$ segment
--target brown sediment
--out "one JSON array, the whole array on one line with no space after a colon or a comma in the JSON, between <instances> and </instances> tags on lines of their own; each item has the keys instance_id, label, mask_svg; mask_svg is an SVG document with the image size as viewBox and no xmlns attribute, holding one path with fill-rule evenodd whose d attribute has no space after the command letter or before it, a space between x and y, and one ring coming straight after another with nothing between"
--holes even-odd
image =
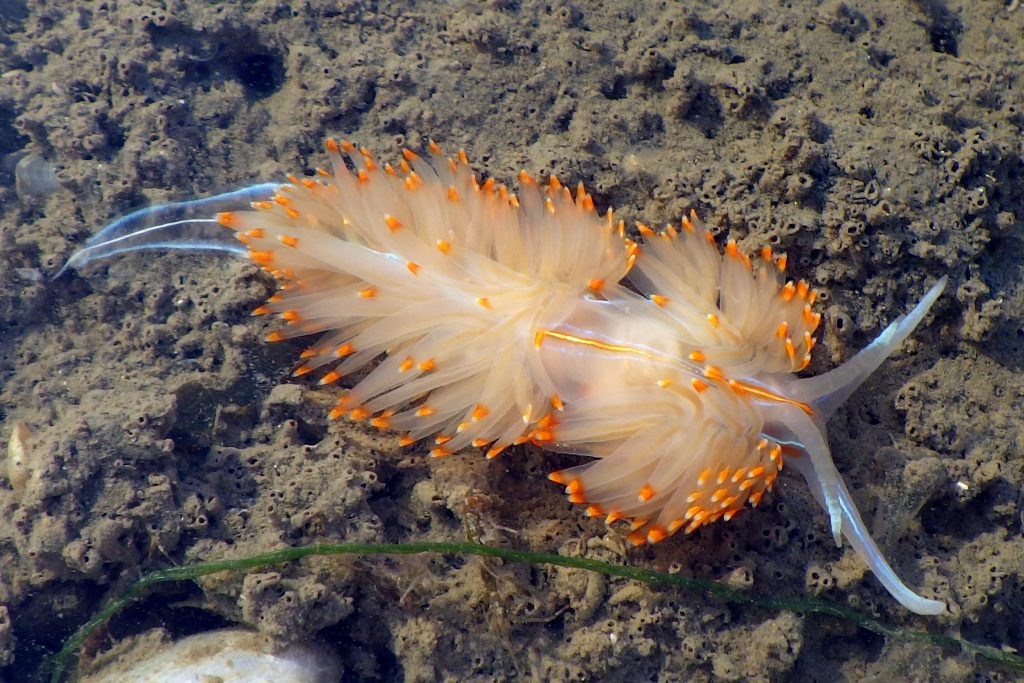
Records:
<instances>
[{"instance_id":1,"label":"brown sediment","mask_svg":"<svg viewBox=\"0 0 1024 683\"><path fill-rule=\"evenodd\" d=\"M586 184L598 208L664 225L695 206L714 232L736 239L742 252L766 244L789 257L788 270L827 294L817 373L863 345L942 273L952 284L928 325L831 422L829 435L839 466L901 576L959 605L941 624L1000 647L1024 648L1006 615L1023 610L1019 494L1024 482L1022 294L1021 47L1024 14L993 2L952 7L898 2L664 5L657 3L357 3L285 13L260 0L245 7L50 4L0 10L0 157L29 150L58 165L58 191L25 203L0 163L0 439L19 421L27 423L38 468L20 494L0 483L0 602L11 618L0 630L2 675L18 681L39 661L33 646L52 642L89 616L122 575L319 540L442 540L484 526L494 541L618 560L619 537L572 511L544 474L577 461L519 446L493 461L471 454L434 460L395 449L369 425L329 424L323 413L338 399L336 388L284 383L299 347L263 344L266 322L248 316L272 288L252 266L218 257L136 254L51 283L34 275L50 273L100 225L144 202L195 196L316 166L320 139L342 135L374 149L425 148L428 134L451 151L465 146L506 184L523 168ZM910 670L941 681L985 675L981 666L947 653L888 646L797 615L768 615L564 570L425 561L345 563L324 560L204 582L201 590L147 603L175 631L189 619L167 606L187 597L210 611L281 637L344 629L346 667L361 678L501 680L528 673L543 679L656 679L665 671L685 680L809 680L819 674L889 680ZM741 571L756 592L812 590L910 624L848 547L836 550L806 489L783 474L754 515L628 554L626 561L724 579ZM466 496L485 496L487 509L466 513Z\"/></svg>"}]
</instances>

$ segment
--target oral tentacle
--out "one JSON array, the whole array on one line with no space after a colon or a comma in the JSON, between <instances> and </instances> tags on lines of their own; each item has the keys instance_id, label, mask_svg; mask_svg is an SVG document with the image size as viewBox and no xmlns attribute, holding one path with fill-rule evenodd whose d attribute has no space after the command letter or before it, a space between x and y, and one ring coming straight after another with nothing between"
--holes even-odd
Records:
<instances>
[{"instance_id":1,"label":"oral tentacle","mask_svg":"<svg viewBox=\"0 0 1024 683\"><path fill-rule=\"evenodd\" d=\"M947 608L943 602L924 598L916 594L902 582L882 555L864 524L856 505L831 456L824 425L829 417L898 347L922 321L945 287L948 278L942 277L908 313L896 319L870 344L853 358L828 373L810 378L789 381L782 392L797 405L810 406L812 412L797 413L789 406L780 406L776 409L783 412L764 430L783 446L803 452L807 457L788 458L804 477L815 498L829 514L833 538L838 548L844 535L889 592L902 604L915 613L930 615L940 614Z\"/></svg>"},{"instance_id":2,"label":"oral tentacle","mask_svg":"<svg viewBox=\"0 0 1024 683\"><path fill-rule=\"evenodd\" d=\"M900 579L886 560L867 529L845 483L841 478L837 478L835 487L829 492L835 499L841 513L843 535L890 594L907 609L917 614L926 615L938 615L946 611L946 605L943 601L924 598L913 591ZM809 458L796 457L787 459L805 478L816 500L825 507L825 487L821 486L816 464Z\"/></svg>"},{"instance_id":3,"label":"oral tentacle","mask_svg":"<svg viewBox=\"0 0 1024 683\"><path fill-rule=\"evenodd\" d=\"M777 435L773 436L782 446L807 455L792 460L801 462L800 470L819 503L824 507L829 516L831 534L836 547L841 547L844 519L841 492L844 487L842 477L835 465L824 431L823 424L817 416L811 416L791 414L785 421L786 432L792 435L793 441L780 440Z\"/></svg>"},{"instance_id":4,"label":"oral tentacle","mask_svg":"<svg viewBox=\"0 0 1024 683\"><path fill-rule=\"evenodd\" d=\"M792 382L787 388L787 394L791 399L810 404L823 420L827 420L849 397L899 346L914 330L927 314L946 286L947 277L943 276L928 291L918 304L906 314L896 319L866 347L853 357L836 368L823 374Z\"/></svg>"}]
</instances>

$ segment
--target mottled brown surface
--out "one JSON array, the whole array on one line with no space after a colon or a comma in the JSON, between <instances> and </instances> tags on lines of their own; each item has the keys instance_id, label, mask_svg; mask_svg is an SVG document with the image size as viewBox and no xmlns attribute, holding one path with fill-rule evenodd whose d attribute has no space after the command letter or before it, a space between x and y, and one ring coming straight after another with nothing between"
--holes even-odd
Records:
<instances>
[{"instance_id":1,"label":"mottled brown surface","mask_svg":"<svg viewBox=\"0 0 1024 683\"><path fill-rule=\"evenodd\" d=\"M950 631L992 645L1022 649L1024 432L1024 314L1023 11L999 1L719 3L608 2L235 2L231 3L6 1L0 13L0 436L22 420L32 429L33 476L23 490L0 482L0 622L0 676L23 681L40 657L127 581L152 569L318 541L460 539L470 530L484 540L726 579L760 593L812 592L871 611L888 623ZM144 202L194 196L323 165L322 139L345 136L387 155L434 137L450 151L463 146L478 167L507 182L520 169L585 181L600 205L658 225L692 207L749 251L766 243L789 254L792 271L822 290L825 333L810 370L819 372L852 355L944 273L951 283L926 325L833 419L829 433L837 461L890 560L909 585L956 603L952 616L913 618L887 595L850 548L833 547L825 518L798 477L785 476L760 510L654 547L623 552L620 534L572 509L543 474L570 460L519 448L490 463L474 452L434 461L362 426L325 421L333 392L285 380L298 347L263 344L267 321L247 316L273 286L250 265L221 257L139 254L51 282L46 279L98 226ZM216 614L284 638L316 633L338 646L352 680L831 680L1013 680L1015 676L921 645L892 646L838 621L748 610L572 571L423 558L310 561L159 593L109 631L117 639L159 624L178 634L206 624L196 614ZM12 167L28 151L56 165L60 188L47 198L16 192Z\"/></svg>"}]
</instances>

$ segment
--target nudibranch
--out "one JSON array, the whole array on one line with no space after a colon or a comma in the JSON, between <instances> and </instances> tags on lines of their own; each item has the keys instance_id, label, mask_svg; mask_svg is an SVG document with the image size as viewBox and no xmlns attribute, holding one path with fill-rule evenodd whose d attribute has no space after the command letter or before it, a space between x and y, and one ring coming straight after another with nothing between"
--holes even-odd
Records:
<instances>
[{"instance_id":1,"label":"nudibranch","mask_svg":"<svg viewBox=\"0 0 1024 683\"><path fill-rule=\"evenodd\" d=\"M907 315L900 317L854 358L822 376L797 378L810 360L821 315L813 310L816 294L806 282L786 280L786 257L765 249L750 257L729 240L722 250L695 214L659 231L638 224L640 239L634 242L610 209L603 217L581 183L573 192L552 175L544 184L521 172L518 192L474 175L464 152L447 159L433 142L427 159L406 149L398 165L380 164L369 150L333 140L326 143L333 170L318 169L316 178L292 177L250 210L224 211L215 219L234 233L250 258L280 281L280 290L254 313L277 315L287 323L269 336L270 342L320 333L303 354L295 376L313 375L325 386L376 363L358 382L343 391L331 413L397 432L403 446L428 438L431 455L440 457L474 446L493 458L511 445L530 442L546 450L591 456L591 461L549 475L590 516L626 521L633 544L656 543L679 531L688 533L759 504L786 463L796 467L828 514L836 544L845 536L887 589L906 608L920 614L941 614L945 603L917 595L898 578L874 543L830 455L825 421L919 324L946 285L942 277Z\"/></svg>"}]
</instances>

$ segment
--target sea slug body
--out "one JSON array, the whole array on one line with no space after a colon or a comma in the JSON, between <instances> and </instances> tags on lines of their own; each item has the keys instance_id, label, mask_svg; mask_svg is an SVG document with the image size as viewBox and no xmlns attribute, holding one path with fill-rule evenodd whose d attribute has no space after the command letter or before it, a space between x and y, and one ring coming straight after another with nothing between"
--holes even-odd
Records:
<instances>
[{"instance_id":1,"label":"sea slug body","mask_svg":"<svg viewBox=\"0 0 1024 683\"><path fill-rule=\"evenodd\" d=\"M746 505L757 506L786 464L798 469L829 514L835 542L844 534L890 592L911 611L940 614L946 605L914 594L893 572L869 535L831 458L823 426L828 417L918 325L945 286L942 278L909 314L898 319L861 353L832 372L803 380L794 375L809 364L821 316L812 309L817 294L805 283L786 280L786 257L765 249L750 258L729 241L722 251L694 214L658 232L639 224L640 242L631 241L611 210L601 217L581 183L573 192L554 177L542 184L523 172L518 193L474 175L463 151L449 159L431 142L429 160L407 150L397 167L379 164L372 153L351 143L327 141L333 169L280 185L272 198L252 203L253 210L223 212L216 219L246 246L249 257L281 281L281 289L254 313L277 315L287 323L269 341L321 334L303 353L295 375L311 375L326 385L380 361L340 397L332 413L398 432L403 446L429 438L430 454L440 457L474 446L494 458L510 445L531 442L544 449L590 456L594 460L550 475L588 515L627 522L632 543L654 542L736 516Z\"/></svg>"}]
</instances>

